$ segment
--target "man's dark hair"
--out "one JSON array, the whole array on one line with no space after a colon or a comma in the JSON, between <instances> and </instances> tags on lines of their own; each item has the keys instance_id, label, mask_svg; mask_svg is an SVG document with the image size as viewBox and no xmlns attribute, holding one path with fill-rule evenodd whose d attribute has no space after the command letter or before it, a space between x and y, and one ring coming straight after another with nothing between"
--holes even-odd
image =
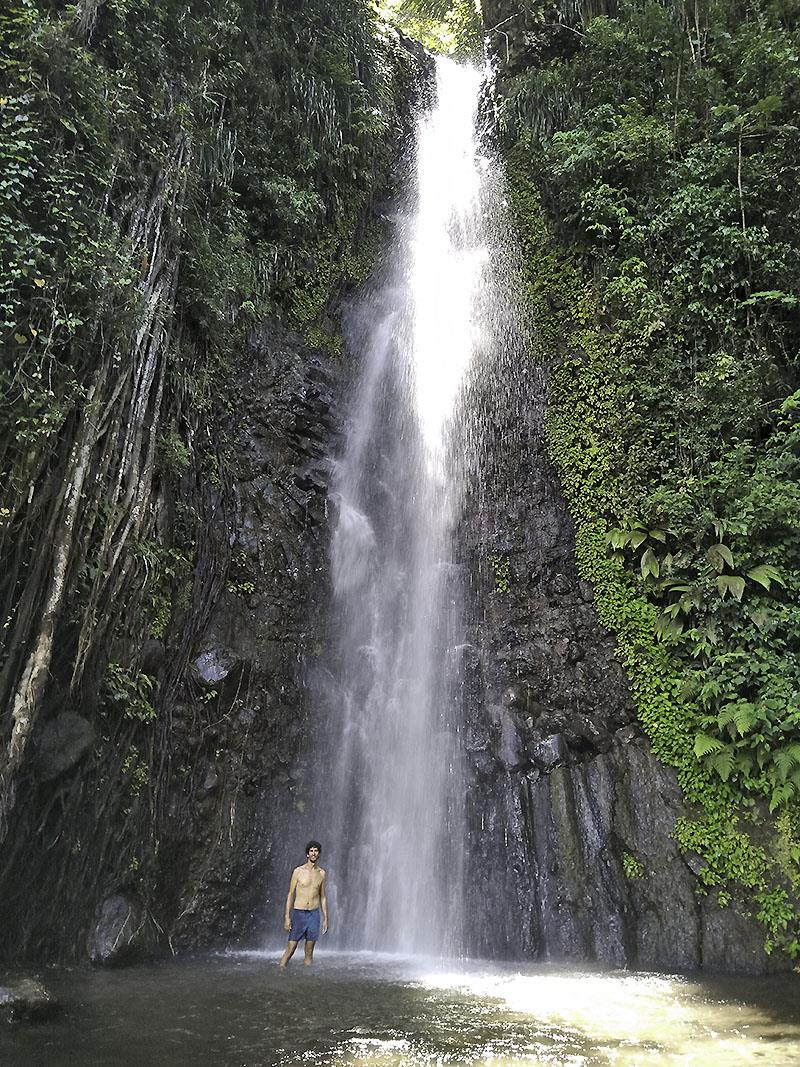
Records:
<instances>
[{"instance_id":1,"label":"man's dark hair","mask_svg":"<svg viewBox=\"0 0 800 1067\"><path fill-rule=\"evenodd\" d=\"M315 840L312 840L307 843L305 850L307 856L309 852L312 848L316 848L321 854L321 846L319 842Z\"/></svg>"}]
</instances>

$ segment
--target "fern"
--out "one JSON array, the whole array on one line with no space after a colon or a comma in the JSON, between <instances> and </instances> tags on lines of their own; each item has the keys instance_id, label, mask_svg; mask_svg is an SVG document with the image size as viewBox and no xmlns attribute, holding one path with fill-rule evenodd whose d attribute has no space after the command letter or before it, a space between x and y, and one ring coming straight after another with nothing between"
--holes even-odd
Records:
<instances>
[{"instance_id":1,"label":"fern","mask_svg":"<svg viewBox=\"0 0 800 1067\"><path fill-rule=\"evenodd\" d=\"M772 755L772 761L779 774L781 781L785 783L789 774L792 770L794 766L800 764L800 744L796 743L774 751Z\"/></svg>"},{"instance_id":2,"label":"fern","mask_svg":"<svg viewBox=\"0 0 800 1067\"><path fill-rule=\"evenodd\" d=\"M711 755L708 760L708 764L720 777L724 781L728 781L734 768L735 762L734 750L732 746L723 746L720 750Z\"/></svg>"},{"instance_id":3,"label":"fern","mask_svg":"<svg viewBox=\"0 0 800 1067\"><path fill-rule=\"evenodd\" d=\"M744 701L739 701L725 706L722 712L718 717L720 727L733 724L733 733L742 737L751 731L758 720L758 710L755 704Z\"/></svg>"},{"instance_id":4,"label":"fern","mask_svg":"<svg viewBox=\"0 0 800 1067\"><path fill-rule=\"evenodd\" d=\"M702 757L711 753L718 752L726 747L724 743L718 738L705 734L698 733L695 737L694 748L695 756Z\"/></svg>"},{"instance_id":5,"label":"fern","mask_svg":"<svg viewBox=\"0 0 800 1067\"><path fill-rule=\"evenodd\" d=\"M789 800L796 794L796 788L793 783L789 782L775 787L772 791L769 807L770 814L776 810L776 809Z\"/></svg>"}]
</instances>

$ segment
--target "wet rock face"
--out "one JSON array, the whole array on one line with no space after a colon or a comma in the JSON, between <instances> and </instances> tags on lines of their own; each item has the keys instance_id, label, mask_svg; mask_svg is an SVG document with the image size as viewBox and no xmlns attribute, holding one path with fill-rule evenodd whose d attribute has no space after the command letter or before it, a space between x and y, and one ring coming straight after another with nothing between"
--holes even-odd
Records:
<instances>
[{"instance_id":1,"label":"wet rock face","mask_svg":"<svg viewBox=\"0 0 800 1067\"><path fill-rule=\"evenodd\" d=\"M145 910L139 902L119 892L107 898L98 907L94 925L87 939L87 954L92 963L104 966L113 966L148 957L157 949L158 941L156 931Z\"/></svg>"},{"instance_id":2,"label":"wet rock face","mask_svg":"<svg viewBox=\"0 0 800 1067\"><path fill-rule=\"evenodd\" d=\"M238 370L237 399L226 432L231 457L225 503L215 511L211 535L229 556L222 590L190 656L187 682L173 711L174 779L161 854L164 858L160 899L167 914L163 920L175 948L222 943L280 923L284 881L298 860L288 853L294 838L314 835L302 822L304 761L314 741L307 737L306 679L321 657L327 581L329 455L337 432L338 373L322 353L306 345L298 335L267 324L255 334Z\"/></svg>"},{"instance_id":3,"label":"wet rock face","mask_svg":"<svg viewBox=\"0 0 800 1067\"><path fill-rule=\"evenodd\" d=\"M542 443L542 404L530 401L523 412L499 396L493 440L502 444L486 448L462 529L462 544L475 595L470 621L470 646L464 654L466 745L472 783L469 792L468 913L472 918L470 951L478 955L544 958L685 971L701 968L759 973L782 964L765 957L761 930L737 912L735 904L722 910L712 896L705 896L690 857L682 856L671 836L677 818L687 813L673 771L657 762L637 722L624 673L614 654L614 640L596 619L590 587L579 580L575 567L572 524ZM531 392L544 396L543 381Z\"/></svg>"},{"instance_id":4,"label":"wet rock face","mask_svg":"<svg viewBox=\"0 0 800 1067\"><path fill-rule=\"evenodd\" d=\"M36 756L36 767L39 778L43 781L48 781L56 778L77 764L91 747L95 737L94 727L84 718L70 710L58 715L46 725L39 740Z\"/></svg>"}]
</instances>

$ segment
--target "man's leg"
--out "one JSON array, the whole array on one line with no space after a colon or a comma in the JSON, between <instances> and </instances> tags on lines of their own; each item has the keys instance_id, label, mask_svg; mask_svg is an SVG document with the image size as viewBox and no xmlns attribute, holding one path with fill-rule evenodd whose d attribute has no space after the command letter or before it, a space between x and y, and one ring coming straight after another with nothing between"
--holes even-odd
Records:
<instances>
[{"instance_id":1,"label":"man's leg","mask_svg":"<svg viewBox=\"0 0 800 1067\"><path fill-rule=\"evenodd\" d=\"M293 955L297 947L298 942L296 941L289 940L285 951L279 963L279 967L285 967L286 965Z\"/></svg>"},{"instance_id":2,"label":"man's leg","mask_svg":"<svg viewBox=\"0 0 800 1067\"><path fill-rule=\"evenodd\" d=\"M306 940L305 945L305 951L304 966L310 966L313 961L313 955L316 941Z\"/></svg>"}]
</instances>

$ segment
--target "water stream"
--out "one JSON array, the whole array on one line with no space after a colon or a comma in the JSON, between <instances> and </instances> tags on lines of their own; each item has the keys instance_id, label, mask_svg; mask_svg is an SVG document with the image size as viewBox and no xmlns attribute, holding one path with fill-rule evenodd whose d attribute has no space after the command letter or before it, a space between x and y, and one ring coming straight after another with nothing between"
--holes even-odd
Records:
<instances>
[{"instance_id":1,"label":"water stream","mask_svg":"<svg viewBox=\"0 0 800 1067\"><path fill-rule=\"evenodd\" d=\"M459 512L466 441L458 403L482 340L481 293L488 256L483 222L486 163L480 154L474 129L481 73L442 59L437 64L437 103L419 120L415 158L407 202L399 207L394 248L385 268L349 310L345 326L350 348L361 368L342 455L336 465L331 496L338 515L332 543L333 603L331 668L326 698L328 713L319 741L326 754L325 775L313 821L335 852L331 892L338 944L355 948L457 955L463 948L464 779L459 731L457 649L463 643L460 576L452 535Z\"/></svg>"}]
</instances>

